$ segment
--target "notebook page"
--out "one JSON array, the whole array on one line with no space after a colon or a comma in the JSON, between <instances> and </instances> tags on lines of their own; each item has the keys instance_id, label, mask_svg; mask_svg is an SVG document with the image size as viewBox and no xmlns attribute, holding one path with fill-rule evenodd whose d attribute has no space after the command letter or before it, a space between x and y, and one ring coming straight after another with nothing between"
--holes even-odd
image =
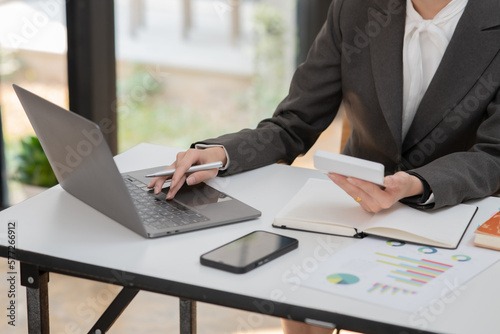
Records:
<instances>
[{"instance_id":1,"label":"notebook page","mask_svg":"<svg viewBox=\"0 0 500 334\"><path fill-rule=\"evenodd\" d=\"M388 229L399 230L416 235L448 245L451 247L455 247L461 238L464 232L471 220L477 208L471 205L461 204L436 210L418 210L407 206L397 202L392 208L377 213L371 220L371 226L364 231L380 235L381 228Z\"/></svg>"}]
</instances>

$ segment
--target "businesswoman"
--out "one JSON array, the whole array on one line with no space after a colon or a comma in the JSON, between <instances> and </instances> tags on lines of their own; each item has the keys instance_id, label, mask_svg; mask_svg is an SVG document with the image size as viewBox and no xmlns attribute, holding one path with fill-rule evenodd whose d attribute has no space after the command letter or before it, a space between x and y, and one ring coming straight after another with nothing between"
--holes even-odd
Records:
<instances>
[{"instance_id":1,"label":"businesswoman","mask_svg":"<svg viewBox=\"0 0 500 334\"><path fill-rule=\"evenodd\" d=\"M306 152L333 120L342 101L352 132L342 153L383 163L387 174L383 188L365 181L333 174L328 175L367 211L377 212L401 201L420 208L437 208L491 195L500 189L500 0L333 0L324 26L313 45L305 62L299 66L293 78L288 96L280 104L272 117L259 123L256 129L249 129L194 144L192 149L178 155L168 199L173 197L183 183L194 184L219 175L228 175L279 162L291 163L297 156ZM328 333L332 331L283 320L284 333ZM186 179L184 173L190 165L211 162L221 160L226 164L223 169L193 173ZM150 184L158 193L166 178L156 178Z\"/></svg>"}]
</instances>

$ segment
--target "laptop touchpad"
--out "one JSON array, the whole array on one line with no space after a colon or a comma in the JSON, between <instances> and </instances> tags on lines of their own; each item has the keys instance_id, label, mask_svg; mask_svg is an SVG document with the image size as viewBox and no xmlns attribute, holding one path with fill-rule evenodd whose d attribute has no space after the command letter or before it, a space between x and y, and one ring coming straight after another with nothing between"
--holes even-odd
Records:
<instances>
[{"instance_id":1,"label":"laptop touchpad","mask_svg":"<svg viewBox=\"0 0 500 334\"><path fill-rule=\"evenodd\" d=\"M191 186L183 185L175 196L175 200L187 206L193 207L202 206L228 201L233 199L231 197L203 183L195 185ZM170 188L164 188L161 192L167 193Z\"/></svg>"}]
</instances>

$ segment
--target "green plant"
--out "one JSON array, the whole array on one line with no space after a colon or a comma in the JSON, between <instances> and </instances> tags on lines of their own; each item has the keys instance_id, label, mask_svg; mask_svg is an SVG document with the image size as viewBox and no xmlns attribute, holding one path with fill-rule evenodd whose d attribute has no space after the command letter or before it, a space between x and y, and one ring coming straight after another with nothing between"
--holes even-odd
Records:
<instances>
[{"instance_id":1,"label":"green plant","mask_svg":"<svg viewBox=\"0 0 500 334\"><path fill-rule=\"evenodd\" d=\"M22 183L44 187L50 187L56 185L58 182L40 143L37 137L33 136L27 136L21 140L21 151L17 156L18 165L16 171L15 179Z\"/></svg>"}]
</instances>

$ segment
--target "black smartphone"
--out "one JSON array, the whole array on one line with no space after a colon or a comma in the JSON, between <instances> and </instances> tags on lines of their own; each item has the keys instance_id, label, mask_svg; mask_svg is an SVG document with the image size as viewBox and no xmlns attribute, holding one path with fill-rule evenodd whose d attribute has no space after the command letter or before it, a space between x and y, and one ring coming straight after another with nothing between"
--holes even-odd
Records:
<instances>
[{"instance_id":1,"label":"black smartphone","mask_svg":"<svg viewBox=\"0 0 500 334\"><path fill-rule=\"evenodd\" d=\"M242 237L230 242L204 254L200 258L201 264L234 273L245 273L274 259L298 247L298 240L293 238L265 231L254 231Z\"/></svg>"}]
</instances>

